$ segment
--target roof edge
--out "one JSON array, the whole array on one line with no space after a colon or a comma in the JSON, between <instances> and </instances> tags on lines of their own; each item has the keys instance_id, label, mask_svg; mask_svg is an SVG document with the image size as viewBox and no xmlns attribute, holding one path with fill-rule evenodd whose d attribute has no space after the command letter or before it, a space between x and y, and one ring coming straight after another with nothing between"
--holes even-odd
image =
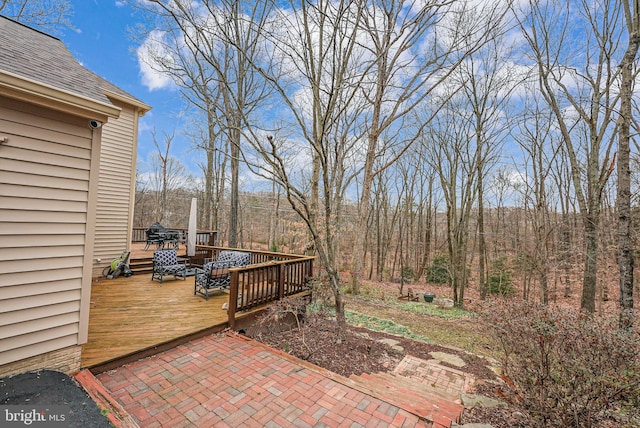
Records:
<instances>
[{"instance_id":1,"label":"roof edge","mask_svg":"<svg viewBox=\"0 0 640 428\"><path fill-rule=\"evenodd\" d=\"M108 98L112 98L123 102L133 106L137 108L140 112L140 116L144 115L144 114L152 109L152 107L145 103L139 100L132 97L128 97L123 95L104 88L101 88L103 92Z\"/></svg>"},{"instance_id":2,"label":"roof edge","mask_svg":"<svg viewBox=\"0 0 640 428\"><path fill-rule=\"evenodd\" d=\"M23 22L21 22L7 16L0 14L0 18L4 19L13 23L21 26L28 29L39 33L43 35L56 40L60 41L62 40L58 37L54 36L39 29L35 27L28 25Z\"/></svg>"},{"instance_id":3,"label":"roof edge","mask_svg":"<svg viewBox=\"0 0 640 428\"><path fill-rule=\"evenodd\" d=\"M33 103L85 117L92 117L96 115L117 118L120 116L121 108L114 105L105 103L80 95L32 80L6 71L0 70L0 94L4 94L10 97L20 99L26 100Z\"/></svg>"}]
</instances>

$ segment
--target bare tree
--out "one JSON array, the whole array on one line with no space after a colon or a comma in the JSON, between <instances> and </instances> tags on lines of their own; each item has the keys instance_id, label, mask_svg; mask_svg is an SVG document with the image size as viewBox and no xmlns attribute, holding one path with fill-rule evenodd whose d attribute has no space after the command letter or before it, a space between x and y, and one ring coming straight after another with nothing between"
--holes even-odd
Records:
<instances>
[{"instance_id":1,"label":"bare tree","mask_svg":"<svg viewBox=\"0 0 640 428\"><path fill-rule=\"evenodd\" d=\"M137 227L147 226L156 220L152 220L153 204L149 203L151 196L147 181L142 179L141 173L138 169L136 172L135 192L134 213L133 227Z\"/></svg>"},{"instance_id":2,"label":"bare tree","mask_svg":"<svg viewBox=\"0 0 640 428\"><path fill-rule=\"evenodd\" d=\"M226 186L226 174L229 157L225 146L220 147L221 139L217 124L213 115L207 115L207 119L202 122L197 121L203 117L197 114L196 118L190 120L184 133L192 142L192 146L197 150L203 150L205 154L205 160L197 163L205 179L202 197L202 208L199 212L202 220L200 224L210 229L217 230L221 227L221 222ZM204 121L205 128L202 127Z\"/></svg>"},{"instance_id":3,"label":"bare tree","mask_svg":"<svg viewBox=\"0 0 640 428\"><path fill-rule=\"evenodd\" d=\"M158 54L153 56L151 63L161 71L172 75L183 89L185 98L204 112L208 124L209 136L205 150L207 154L206 174L207 182L205 191L210 194L214 187L213 182L214 154L219 137L225 136L230 163L229 246L234 247L238 246L239 198L239 178L243 129L251 124L251 118L255 109L266 96L267 85L260 79L261 74L252 66L262 54L262 29L265 24L273 2L268 1L252 2L248 1L212 0L196 3L185 0L170 1L158 0L149 0L150 12L163 17L160 28L165 31L161 36L164 40L167 33L171 35Z\"/></svg>"},{"instance_id":4,"label":"bare tree","mask_svg":"<svg viewBox=\"0 0 640 428\"><path fill-rule=\"evenodd\" d=\"M398 219L398 204L391 200L393 177L387 170L377 175L374 179L372 190L372 208L367 230L367 237L371 251L371 272L375 271L377 280L381 281L387 265L387 257L392 247L394 240L394 232Z\"/></svg>"},{"instance_id":5,"label":"bare tree","mask_svg":"<svg viewBox=\"0 0 640 428\"><path fill-rule=\"evenodd\" d=\"M582 219L585 239L585 254L581 309L587 312L594 312L597 280L598 232L601 220L602 192L613 170L612 150L615 141L614 118L619 102L619 95L616 89L619 71L616 65L621 34L619 29L621 4L612 0L569 2L553 0L549 2L536 1L530 2L528 10L516 12L520 27L531 50L532 59L535 61L540 90L553 112L563 138L571 167L571 175ZM579 47L583 50L579 53L574 51ZM579 27L584 31L574 31Z\"/></svg>"},{"instance_id":6,"label":"bare tree","mask_svg":"<svg viewBox=\"0 0 640 428\"><path fill-rule=\"evenodd\" d=\"M138 51L138 58L156 72L169 76L180 89L182 96L188 103L186 108L191 114L183 115L192 119L186 125L185 133L193 142L194 147L204 151L206 160L200 165L204 176L204 198L201 212L207 213L207 220L204 224L210 228L218 228L216 206L220 203L215 198L222 194L215 190L224 187L224 183L217 180L224 179L224 175L220 176L217 172L223 170L227 162L228 156L226 145L221 137L223 131L221 125L219 107L221 95L218 86L214 84L216 71L201 57L199 51L182 32L172 19L164 14L159 14L156 7L146 11L152 19L148 20L150 27L138 25L137 32L141 45Z\"/></svg>"},{"instance_id":7,"label":"bare tree","mask_svg":"<svg viewBox=\"0 0 640 428\"><path fill-rule=\"evenodd\" d=\"M394 273L396 272L395 265L398 267L400 283L400 295L404 294L404 283L413 279L412 262L415 256L414 245L414 232L415 194L417 183L413 178L415 175L409 163L400 162L397 163L395 184L396 188L394 193L398 195L398 200L396 204L399 219L396 240L396 255L394 258Z\"/></svg>"},{"instance_id":8,"label":"bare tree","mask_svg":"<svg viewBox=\"0 0 640 428\"><path fill-rule=\"evenodd\" d=\"M155 130L152 131L153 143L157 150L152 156L152 161L153 175L151 176L152 186L156 192L155 221L160 222L167 221L171 221L171 212L174 207L173 198L176 196L175 191L185 184L185 169L183 164L177 159L170 154L171 145L174 138L174 134L164 133L164 140L162 143L158 141Z\"/></svg>"},{"instance_id":9,"label":"bare tree","mask_svg":"<svg viewBox=\"0 0 640 428\"><path fill-rule=\"evenodd\" d=\"M437 171L446 206L447 247L451 272L451 280L454 304L463 307L465 290L468 280L468 273L470 222L472 209L477 199L478 165L481 153L476 146L474 136L474 125L470 114L464 115L465 100L456 99L447 103L425 135L424 150L428 152L430 166Z\"/></svg>"},{"instance_id":10,"label":"bare tree","mask_svg":"<svg viewBox=\"0 0 640 428\"><path fill-rule=\"evenodd\" d=\"M202 2L151 0L150 4L174 23L182 36L198 55L197 63L204 60L213 71L211 84L218 86L223 131L229 143L231 160L230 246L237 241L237 200L234 196L237 185L238 163L242 156L251 164L255 173L277 181L292 206L306 223L329 279L335 297L339 323L344 324L344 315L338 275L337 236L342 198L353 173L345 173L352 166L355 141L353 115L350 110L360 86L357 81L364 74L352 63L362 9L358 2L341 1L293 2L288 6L274 10L272 1L240 2L223 0ZM254 109L266 102L264 98L272 88L280 97L268 103L288 110L278 118L267 115L261 119L263 128L270 122L269 132L264 132L251 120ZM307 147L294 150L312 164L310 176L300 162L296 166L300 173L290 170L289 156L285 151L301 140ZM290 125L287 130L296 134L293 139L277 129ZM242 138L252 145L241 150ZM267 137L267 133L274 133L276 137ZM269 33L264 31L268 23Z\"/></svg>"},{"instance_id":11,"label":"bare tree","mask_svg":"<svg viewBox=\"0 0 640 428\"><path fill-rule=\"evenodd\" d=\"M73 8L70 0L0 0L0 14L17 21L28 25L37 27L43 31L54 34L59 34L66 28L73 28L70 19L73 14Z\"/></svg>"},{"instance_id":12,"label":"bare tree","mask_svg":"<svg viewBox=\"0 0 640 428\"><path fill-rule=\"evenodd\" d=\"M434 169L422 167L426 164L423 157L421 156L416 159L420 166L416 171L419 183L419 199L417 204L418 218L419 216L417 236L421 238L417 246L418 252L422 254L417 260L416 278L420 278L423 274L431 259L431 254L435 240L433 232L436 217L437 205L434 192L434 185L436 177L436 173Z\"/></svg>"},{"instance_id":13,"label":"bare tree","mask_svg":"<svg viewBox=\"0 0 640 428\"><path fill-rule=\"evenodd\" d=\"M502 30L498 27L491 30L493 34L484 46L463 62L455 73L454 78L458 79L462 88L461 92L466 100L467 107L470 111L476 148L478 152L477 173L477 213L479 270L478 274L480 295L484 299L487 293L487 256L485 228L484 188L489 172L495 164L510 123L509 116L506 111L510 96L520 77L516 75L511 57L511 47L500 32Z\"/></svg>"},{"instance_id":14,"label":"bare tree","mask_svg":"<svg viewBox=\"0 0 640 428\"><path fill-rule=\"evenodd\" d=\"M555 157L553 162L554 166L550 170L550 176L555 186L558 190L558 204L560 208L560 217L558 228L558 258L561 278L560 281L564 283L564 289L563 296L568 298L571 294L571 276L573 268L577 260L584 256L580 250L581 242L580 238L582 234L577 233L576 220L579 216L577 213L578 209L575 203L574 191L571 181L571 168L565 152L564 143L559 146L561 153Z\"/></svg>"},{"instance_id":15,"label":"bare tree","mask_svg":"<svg viewBox=\"0 0 640 428\"><path fill-rule=\"evenodd\" d=\"M424 102L443 84L466 58L483 44L490 29L497 26L503 14L501 1L490 5L491 10L467 9L468 2L446 2L431 0L423 2L412 0L371 0L363 11L364 15L361 23L366 39L364 46L369 52L370 62L366 67L370 78L362 88L363 94L369 105L365 118L367 138L359 208L358 231L355 236L352 266L352 291L357 294L359 290L359 276L362 269L367 220L369 216L371 192L374 177L397 160L418 137L421 128L428 124L428 117L418 128L405 128L406 137L398 140L398 146L392 148L382 137L385 130L395 127L403 129L402 122L407 114ZM437 112L439 107L437 99L430 99L432 111ZM381 156L385 159L378 168L374 168L376 159Z\"/></svg>"},{"instance_id":16,"label":"bare tree","mask_svg":"<svg viewBox=\"0 0 640 428\"><path fill-rule=\"evenodd\" d=\"M630 328L633 320L634 252L631 229L631 191L630 150L633 88L637 71L635 67L636 58L640 45L640 4L636 1L626 0L622 2L628 40L626 50L620 64L621 74L620 91L621 103L617 126L619 135L618 162L617 172L618 176L617 204L618 212L618 234L620 285L620 323L623 327Z\"/></svg>"},{"instance_id":17,"label":"bare tree","mask_svg":"<svg viewBox=\"0 0 640 428\"><path fill-rule=\"evenodd\" d=\"M290 205L304 221L326 274L335 301L338 324L345 325L344 305L340 285L339 262L339 241L344 193L357 172L355 158L358 140L357 121L359 83L363 74L358 71L355 54L359 24L362 14L361 2L320 0L316 2L292 2L289 9L279 9L275 23L277 27L270 32L268 41L273 53L272 68L260 67L260 71L274 87L287 111L282 121L292 136L288 138L254 138L254 149L259 157L256 161L262 168L255 171L273 178L281 187ZM311 168L300 168L304 158L305 165L311 163Z\"/></svg>"},{"instance_id":18,"label":"bare tree","mask_svg":"<svg viewBox=\"0 0 640 428\"><path fill-rule=\"evenodd\" d=\"M550 174L555 165L555 158L560 153L561 147L558 135L554 132L555 126L555 120L552 113L546 104L535 95L528 95L523 102L523 113L515 124L513 136L520 146L524 155L524 173L526 177L523 190L526 205L532 206L530 216L533 232L533 253L527 260L529 267L538 274L538 281L540 288L540 301L544 304L549 303L548 277L550 269L550 255L549 248L553 230L550 218L549 187ZM536 94L534 90L526 90L526 94Z\"/></svg>"}]
</instances>

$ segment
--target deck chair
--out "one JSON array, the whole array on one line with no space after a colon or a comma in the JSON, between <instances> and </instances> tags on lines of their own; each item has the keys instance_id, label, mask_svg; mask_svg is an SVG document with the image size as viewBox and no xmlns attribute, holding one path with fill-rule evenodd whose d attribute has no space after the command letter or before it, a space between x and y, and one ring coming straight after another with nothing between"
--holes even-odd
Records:
<instances>
[{"instance_id":1,"label":"deck chair","mask_svg":"<svg viewBox=\"0 0 640 428\"><path fill-rule=\"evenodd\" d=\"M184 281L186 278L186 261L180 260L177 256L177 249L167 249L154 252L152 280L158 279L161 284L163 281L163 276L172 275L176 278L181 277Z\"/></svg>"},{"instance_id":2,"label":"deck chair","mask_svg":"<svg viewBox=\"0 0 640 428\"><path fill-rule=\"evenodd\" d=\"M162 249L164 245L163 238L166 228L157 222L153 224L145 231L146 235L146 244L143 251L146 251L152 244L158 250Z\"/></svg>"},{"instance_id":3,"label":"deck chair","mask_svg":"<svg viewBox=\"0 0 640 428\"><path fill-rule=\"evenodd\" d=\"M209 294L218 291L224 290L230 288L230 279L229 268L236 267L244 267L250 264L251 258L250 253L235 251L222 251L219 255L216 261L205 263L202 269L196 271L194 283L194 295L201 294L208 300Z\"/></svg>"}]
</instances>

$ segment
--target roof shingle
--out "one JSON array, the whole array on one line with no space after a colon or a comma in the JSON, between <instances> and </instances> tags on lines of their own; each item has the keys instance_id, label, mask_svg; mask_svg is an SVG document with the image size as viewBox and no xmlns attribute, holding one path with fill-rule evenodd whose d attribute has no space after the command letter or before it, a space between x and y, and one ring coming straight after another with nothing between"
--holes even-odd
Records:
<instances>
[{"instance_id":1,"label":"roof shingle","mask_svg":"<svg viewBox=\"0 0 640 428\"><path fill-rule=\"evenodd\" d=\"M104 93L103 88L138 101L137 99L84 67L76 60L61 40L0 15L0 70L62 90L100 102L108 104L112 104Z\"/></svg>"}]
</instances>

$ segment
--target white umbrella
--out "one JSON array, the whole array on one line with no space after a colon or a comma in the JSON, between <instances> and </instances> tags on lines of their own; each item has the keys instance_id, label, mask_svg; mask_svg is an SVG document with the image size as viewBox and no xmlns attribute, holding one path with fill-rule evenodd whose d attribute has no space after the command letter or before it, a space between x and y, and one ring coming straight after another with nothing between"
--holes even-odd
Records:
<instances>
[{"instance_id":1,"label":"white umbrella","mask_svg":"<svg viewBox=\"0 0 640 428\"><path fill-rule=\"evenodd\" d=\"M195 255L196 239L197 232L196 228L197 218L197 198L192 198L191 205L189 220L188 229L187 254L190 257Z\"/></svg>"}]
</instances>

